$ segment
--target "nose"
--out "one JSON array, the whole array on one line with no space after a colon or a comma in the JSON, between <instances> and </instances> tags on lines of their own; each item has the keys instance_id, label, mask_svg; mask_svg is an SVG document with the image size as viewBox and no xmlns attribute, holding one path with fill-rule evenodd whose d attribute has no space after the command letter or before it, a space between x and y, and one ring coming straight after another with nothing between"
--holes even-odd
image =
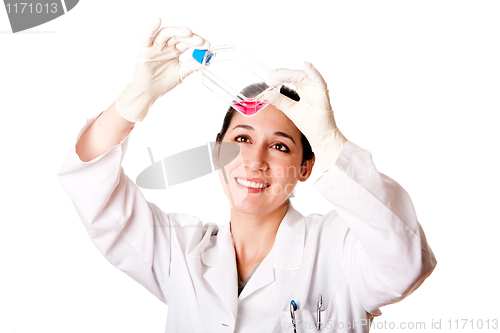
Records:
<instances>
[{"instance_id":1,"label":"nose","mask_svg":"<svg viewBox=\"0 0 500 333\"><path fill-rule=\"evenodd\" d=\"M262 147L253 147L252 149L242 150L242 154L244 163L246 169L253 171L264 171L268 169L269 165L267 161L267 150Z\"/></svg>"}]
</instances>

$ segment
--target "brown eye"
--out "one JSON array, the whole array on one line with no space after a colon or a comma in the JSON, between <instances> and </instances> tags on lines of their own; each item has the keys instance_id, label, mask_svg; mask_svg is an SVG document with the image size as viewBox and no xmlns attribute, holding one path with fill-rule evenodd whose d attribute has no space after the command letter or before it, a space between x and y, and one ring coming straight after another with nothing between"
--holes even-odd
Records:
<instances>
[{"instance_id":1,"label":"brown eye","mask_svg":"<svg viewBox=\"0 0 500 333\"><path fill-rule=\"evenodd\" d=\"M234 140L238 142L247 142L250 140L245 136L239 135L241 136L237 136Z\"/></svg>"},{"instance_id":2,"label":"brown eye","mask_svg":"<svg viewBox=\"0 0 500 333\"><path fill-rule=\"evenodd\" d=\"M288 147L285 145L281 143L276 143L271 147L274 147L280 151L284 152L288 152L290 151Z\"/></svg>"}]
</instances>

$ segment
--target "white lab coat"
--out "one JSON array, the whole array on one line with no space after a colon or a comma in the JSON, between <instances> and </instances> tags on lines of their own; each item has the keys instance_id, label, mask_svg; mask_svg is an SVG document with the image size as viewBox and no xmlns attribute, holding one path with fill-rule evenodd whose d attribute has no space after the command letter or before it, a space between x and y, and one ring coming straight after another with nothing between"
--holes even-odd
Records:
<instances>
[{"instance_id":1,"label":"white lab coat","mask_svg":"<svg viewBox=\"0 0 500 333\"><path fill-rule=\"evenodd\" d=\"M305 217L291 206L279 227L272 250L262 262L238 298L238 277L233 242L228 225L204 224L195 216L163 212L155 205L146 201L138 187L124 174L121 164L127 145L128 137L103 155L89 162L82 162L72 148L59 173L59 180L70 196L93 242L112 264L130 276L169 306L166 332L288 332L293 332L289 307L292 298L297 304L296 318L299 332L315 331L316 310L319 293L323 296L322 332L364 332L368 332L368 318L380 315L381 306L399 301L415 290L435 268L436 259L416 218L410 197L399 184L376 170L369 152L348 141L333 167L316 181L314 186L332 205L332 211L325 215L313 214ZM78 136L77 140L92 122L95 118L89 120Z\"/></svg>"}]
</instances>

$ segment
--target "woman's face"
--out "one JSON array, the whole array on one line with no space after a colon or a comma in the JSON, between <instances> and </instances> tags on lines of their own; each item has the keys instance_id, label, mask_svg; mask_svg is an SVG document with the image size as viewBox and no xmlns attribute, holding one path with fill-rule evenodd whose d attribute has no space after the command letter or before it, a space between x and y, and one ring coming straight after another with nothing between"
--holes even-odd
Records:
<instances>
[{"instance_id":1,"label":"woman's face","mask_svg":"<svg viewBox=\"0 0 500 333\"><path fill-rule=\"evenodd\" d=\"M221 171L219 171L219 177L226 195L230 199L232 208L243 213L256 214L271 212L285 204L298 181L305 181L310 176L314 159L302 163L303 151L301 140L301 133L294 124L284 113L270 105L254 116L246 117L236 112L222 141L237 144L240 149L240 155L224 167L229 184L225 182Z\"/></svg>"}]
</instances>

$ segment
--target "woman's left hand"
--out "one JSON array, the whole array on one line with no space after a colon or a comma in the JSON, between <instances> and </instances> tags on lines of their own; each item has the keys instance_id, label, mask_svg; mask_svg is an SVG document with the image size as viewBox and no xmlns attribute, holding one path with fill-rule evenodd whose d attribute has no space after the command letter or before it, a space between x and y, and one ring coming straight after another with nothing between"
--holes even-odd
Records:
<instances>
[{"instance_id":1,"label":"woman's left hand","mask_svg":"<svg viewBox=\"0 0 500 333\"><path fill-rule=\"evenodd\" d=\"M298 102L278 93L277 90L269 94L266 98L272 105L281 110L290 118L301 132L306 136L312 147L318 161L322 167L323 171L329 170L334 164L342 148L347 141L337 127L330 101L326 83L321 75L311 63L305 62L302 70L277 69L270 72L265 84L272 86L277 86L284 83L290 83L295 85L300 98Z\"/></svg>"}]
</instances>

